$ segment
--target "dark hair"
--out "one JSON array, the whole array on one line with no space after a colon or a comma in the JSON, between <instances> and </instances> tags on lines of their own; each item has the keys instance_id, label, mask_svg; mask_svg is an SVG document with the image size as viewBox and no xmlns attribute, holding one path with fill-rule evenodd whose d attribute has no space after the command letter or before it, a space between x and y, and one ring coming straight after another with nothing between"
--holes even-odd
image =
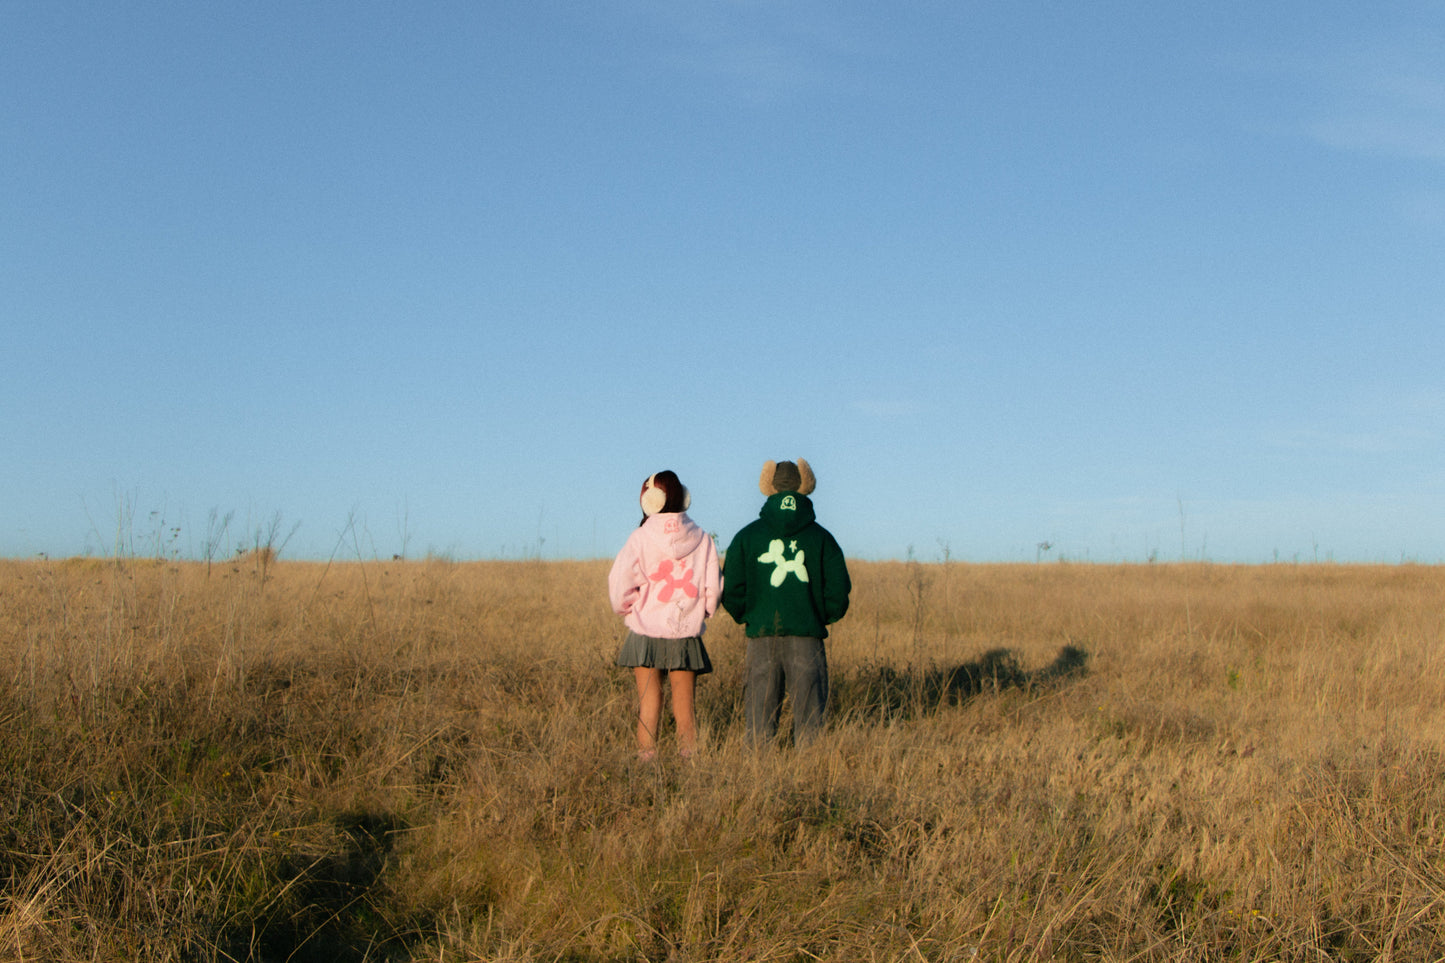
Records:
<instances>
[{"instance_id":1,"label":"dark hair","mask_svg":"<svg viewBox=\"0 0 1445 963\"><path fill-rule=\"evenodd\" d=\"M639 499L647 491L649 479L654 487L664 492L666 497L663 506L656 514L677 513L685 511L687 491L676 474L670 470L662 470L644 481L639 493ZM645 522L648 516L644 513L641 524Z\"/></svg>"}]
</instances>

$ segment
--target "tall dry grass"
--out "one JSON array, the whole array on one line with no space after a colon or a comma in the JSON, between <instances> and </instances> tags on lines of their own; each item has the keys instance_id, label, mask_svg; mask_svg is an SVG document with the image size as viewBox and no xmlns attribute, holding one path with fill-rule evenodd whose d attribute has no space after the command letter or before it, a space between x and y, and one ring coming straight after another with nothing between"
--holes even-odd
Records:
<instances>
[{"instance_id":1,"label":"tall dry grass","mask_svg":"<svg viewBox=\"0 0 1445 963\"><path fill-rule=\"evenodd\" d=\"M610 664L622 632L603 600L606 563L383 563L319 565L251 559L225 564L77 560L0 563L0 880L0 958L33 960L1311 960L1440 959L1445 936L1445 672L1441 672L1445 571L1432 567L855 564L855 605L830 641L834 715L827 737L804 750L748 747L741 738L741 631L722 617L707 636L718 671L698 686L706 751L694 762L639 763L634 756L632 679Z\"/></svg>"}]
</instances>

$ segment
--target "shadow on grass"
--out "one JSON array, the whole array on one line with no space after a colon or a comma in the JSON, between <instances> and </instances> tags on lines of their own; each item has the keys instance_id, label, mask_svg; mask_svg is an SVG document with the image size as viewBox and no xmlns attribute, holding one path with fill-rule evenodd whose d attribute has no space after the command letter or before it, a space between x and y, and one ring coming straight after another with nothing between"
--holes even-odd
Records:
<instances>
[{"instance_id":1,"label":"shadow on grass","mask_svg":"<svg viewBox=\"0 0 1445 963\"><path fill-rule=\"evenodd\" d=\"M378 885L395 833L402 827L395 817L388 814L361 812L341 815L334 820L338 845L333 851L297 857L274 869L283 884L279 892L271 893L252 915L233 924L223 958L271 963L278 960L293 963L360 963L367 960L402 958L414 935L395 933L378 912L374 888Z\"/></svg>"},{"instance_id":2,"label":"shadow on grass","mask_svg":"<svg viewBox=\"0 0 1445 963\"><path fill-rule=\"evenodd\" d=\"M898 668L890 665L863 666L844 675L835 675L831 681L830 710L836 717L878 722L923 716L936 711L941 707L962 705L979 695L1013 689L1027 692L1081 676L1087 671L1088 653L1078 645L1065 645L1049 665L1034 671L1025 670L1014 651L1000 647L985 652L975 660L955 665Z\"/></svg>"}]
</instances>

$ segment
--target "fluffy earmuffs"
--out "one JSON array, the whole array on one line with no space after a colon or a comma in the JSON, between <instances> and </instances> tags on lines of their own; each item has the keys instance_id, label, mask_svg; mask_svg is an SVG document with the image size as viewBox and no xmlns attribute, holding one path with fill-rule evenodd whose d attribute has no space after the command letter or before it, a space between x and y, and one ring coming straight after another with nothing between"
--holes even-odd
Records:
<instances>
[{"instance_id":1,"label":"fluffy earmuffs","mask_svg":"<svg viewBox=\"0 0 1445 963\"><path fill-rule=\"evenodd\" d=\"M668 509L671 502L673 511L686 511L690 506L690 494L673 472L665 471L651 475L644 483L640 496L640 504L645 517L653 515Z\"/></svg>"},{"instance_id":2,"label":"fluffy earmuffs","mask_svg":"<svg viewBox=\"0 0 1445 963\"><path fill-rule=\"evenodd\" d=\"M795 462L788 461L776 462L769 460L763 466L759 483L760 491L766 496L788 491L808 496L815 490L816 484L815 476L807 462L799 457Z\"/></svg>"}]
</instances>

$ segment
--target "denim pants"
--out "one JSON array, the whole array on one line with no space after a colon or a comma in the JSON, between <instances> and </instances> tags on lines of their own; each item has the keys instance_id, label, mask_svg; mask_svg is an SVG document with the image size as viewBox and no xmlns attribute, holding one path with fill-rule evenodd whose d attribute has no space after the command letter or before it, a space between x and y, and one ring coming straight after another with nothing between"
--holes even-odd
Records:
<instances>
[{"instance_id":1,"label":"denim pants","mask_svg":"<svg viewBox=\"0 0 1445 963\"><path fill-rule=\"evenodd\" d=\"M748 639L745 711L748 738L754 742L771 741L776 735L784 692L792 703L794 745L803 745L820 732L825 721L828 695L828 672L823 639L795 636L766 636Z\"/></svg>"}]
</instances>

